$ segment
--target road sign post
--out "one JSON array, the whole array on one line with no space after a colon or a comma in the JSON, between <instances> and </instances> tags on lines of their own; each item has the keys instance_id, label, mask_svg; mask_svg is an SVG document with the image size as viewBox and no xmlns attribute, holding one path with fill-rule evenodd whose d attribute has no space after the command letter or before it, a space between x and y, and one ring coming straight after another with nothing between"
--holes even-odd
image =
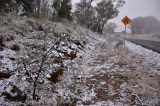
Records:
<instances>
[{"instance_id":1,"label":"road sign post","mask_svg":"<svg viewBox=\"0 0 160 106\"><path fill-rule=\"evenodd\" d=\"M124 41L124 47L125 45L125 39L127 31L126 30L126 24L125 26L125 30Z\"/></svg>"},{"instance_id":2,"label":"road sign post","mask_svg":"<svg viewBox=\"0 0 160 106\"><path fill-rule=\"evenodd\" d=\"M121 20L122 22L125 26L125 31L124 40L123 43L125 47L125 38L127 33L126 29L127 31L127 26L131 21L131 19L126 16Z\"/></svg>"}]
</instances>

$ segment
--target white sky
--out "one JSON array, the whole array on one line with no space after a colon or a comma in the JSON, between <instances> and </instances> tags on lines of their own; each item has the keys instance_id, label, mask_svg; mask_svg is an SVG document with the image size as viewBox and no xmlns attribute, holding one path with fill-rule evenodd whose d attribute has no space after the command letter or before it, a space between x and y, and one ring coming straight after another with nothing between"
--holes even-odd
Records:
<instances>
[{"instance_id":1,"label":"white sky","mask_svg":"<svg viewBox=\"0 0 160 106\"><path fill-rule=\"evenodd\" d=\"M160 0L125 0L126 2L126 4L118 10L120 11L118 16L115 19L111 20L111 21L116 23L118 26L116 30L116 31L120 31L124 30L124 26L121 21L122 18L127 15L129 17L132 19L139 16L154 16L160 20ZM79 2L81 0L72 0L73 3ZM95 0L96 2L100 0Z\"/></svg>"},{"instance_id":2,"label":"white sky","mask_svg":"<svg viewBox=\"0 0 160 106\"><path fill-rule=\"evenodd\" d=\"M120 11L118 16L116 17L118 18L113 19L112 22L115 22L118 26L119 27L115 30L120 31L124 30L124 26L121 21L121 19L125 16L127 16L131 18L132 19L139 16L154 16L160 20L160 7L157 6L160 6L160 0L126 0L126 4L122 7L121 7L119 11Z\"/></svg>"}]
</instances>

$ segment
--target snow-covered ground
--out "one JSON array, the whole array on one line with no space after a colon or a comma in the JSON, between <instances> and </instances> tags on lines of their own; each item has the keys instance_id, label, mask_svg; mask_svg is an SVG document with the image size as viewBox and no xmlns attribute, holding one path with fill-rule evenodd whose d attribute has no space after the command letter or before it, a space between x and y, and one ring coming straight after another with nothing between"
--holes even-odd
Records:
<instances>
[{"instance_id":1,"label":"snow-covered ground","mask_svg":"<svg viewBox=\"0 0 160 106\"><path fill-rule=\"evenodd\" d=\"M148 63L149 63L155 68L160 68L160 54L157 53L152 51L153 50L149 50L141 46L134 44L130 42L126 41L126 47L128 47L131 51L140 55L144 56L144 57Z\"/></svg>"},{"instance_id":2,"label":"snow-covered ground","mask_svg":"<svg viewBox=\"0 0 160 106\"><path fill-rule=\"evenodd\" d=\"M0 74L12 73L11 77L0 79L0 105L17 106L17 105L50 106L84 106L118 106L143 105L152 106L159 105L160 88L160 74L157 69L160 63L160 55L135 44L126 41L126 47L118 51L114 51L114 44L118 41L114 40L108 41L106 37L93 32L77 25L65 23L57 23L45 20L38 20L22 18L13 19L11 22L7 22L7 17L5 22L0 22L0 35L3 39L3 42L0 42ZM36 79L37 75L37 70L39 70L40 66L43 66L43 73L40 74L36 91L37 96L37 101L32 99L33 87L33 83L32 79ZM46 60L41 64L43 55ZM47 52L47 58L44 56ZM54 79L58 77L59 81ZM23 99L16 99L20 97ZM18 45L18 49L15 45ZM58 41L58 43L54 43Z\"/></svg>"}]
</instances>

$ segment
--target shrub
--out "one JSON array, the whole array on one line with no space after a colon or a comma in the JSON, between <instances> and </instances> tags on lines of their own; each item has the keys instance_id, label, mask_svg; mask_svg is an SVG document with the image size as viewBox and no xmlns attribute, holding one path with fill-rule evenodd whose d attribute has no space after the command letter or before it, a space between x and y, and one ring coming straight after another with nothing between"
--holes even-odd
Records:
<instances>
[{"instance_id":1,"label":"shrub","mask_svg":"<svg viewBox=\"0 0 160 106\"><path fill-rule=\"evenodd\" d=\"M20 50L20 47L16 44L12 46L11 50L18 51Z\"/></svg>"}]
</instances>

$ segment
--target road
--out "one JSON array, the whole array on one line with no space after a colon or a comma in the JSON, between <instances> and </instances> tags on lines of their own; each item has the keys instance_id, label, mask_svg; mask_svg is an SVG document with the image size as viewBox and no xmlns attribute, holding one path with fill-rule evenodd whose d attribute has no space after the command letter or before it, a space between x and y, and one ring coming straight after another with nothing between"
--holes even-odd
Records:
<instances>
[{"instance_id":1,"label":"road","mask_svg":"<svg viewBox=\"0 0 160 106\"><path fill-rule=\"evenodd\" d=\"M160 53L160 41L153 41L147 40L133 39L126 39L126 40L136 44L139 45L140 45L145 48L149 49L155 52Z\"/></svg>"}]
</instances>

